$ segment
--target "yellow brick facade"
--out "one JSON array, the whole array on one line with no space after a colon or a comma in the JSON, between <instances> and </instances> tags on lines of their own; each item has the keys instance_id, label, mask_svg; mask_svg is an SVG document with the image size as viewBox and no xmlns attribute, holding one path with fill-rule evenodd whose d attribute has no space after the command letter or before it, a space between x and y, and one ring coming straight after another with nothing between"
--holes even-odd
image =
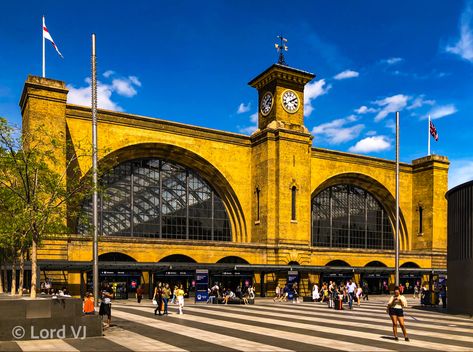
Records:
<instances>
[{"instance_id":1,"label":"yellow brick facade","mask_svg":"<svg viewBox=\"0 0 473 352\"><path fill-rule=\"evenodd\" d=\"M128 255L138 262L157 262L167 256L177 254L187 255L199 263L214 263L227 256L237 256L252 264L287 264L294 261L302 265L323 266L333 260L343 260L353 267L361 267L372 261L379 261L390 267L394 267L394 250L331 249L311 246L311 201L315 194L332 185L347 183L366 189L382 203L393 221L395 212L395 165L392 161L311 147L313 138L303 123L303 87L313 76L307 73L274 65L249 83L259 91L259 100L268 89L273 93L273 105L270 115L264 116L260 113L258 129L252 136L248 136L124 113L99 110L98 125L99 163L110 162L114 164L135 158L154 157L170 159L196 171L215 189L223 201L230 219L232 242L213 242L141 238L103 237L99 244L99 254L117 252ZM446 193L449 163L446 157L430 156L416 160L411 164L401 164L400 184L401 242L401 264L412 261L422 268L444 268L446 264ZM63 82L30 76L26 82L20 103L24 130L34 130L34 126L43 124L59 138L67 139L74 147L68 153L84 148L90 151L91 131L91 109L66 103L67 91ZM40 259L79 261L90 261L92 257L92 244L89 236L69 235L50 241L45 241L40 251ZM290 114L281 107L281 96L289 88L298 94L300 107L296 113ZM82 176L91 171L91 159L81 159L79 166ZM293 186L296 188L296 219L292 220L291 198ZM79 284L81 275L67 272L69 284ZM419 233L419 206L423 207L423 232ZM257 220L256 188L260 197L260 216Z\"/></svg>"}]
</instances>

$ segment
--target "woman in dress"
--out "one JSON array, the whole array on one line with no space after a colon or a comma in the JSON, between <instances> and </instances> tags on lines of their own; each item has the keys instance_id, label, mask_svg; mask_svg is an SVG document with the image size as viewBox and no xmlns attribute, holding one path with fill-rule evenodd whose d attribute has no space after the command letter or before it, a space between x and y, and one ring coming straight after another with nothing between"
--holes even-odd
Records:
<instances>
[{"instance_id":1,"label":"woman in dress","mask_svg":"<svg viewBox=\"0 0 473 352\"><path fill-rule=\"evenodd\" d=\"M387 311L392 321L392 323L394 338L397 342L398 338L397 333L397 323L399 323L403 333L405 341L409 341L404 321L403 309L407 307L407 301L405 297L401 295L400 290L397 285L394 290L394 295L390 299L387 306Z\"/></svg>"},{"instance_id":2,"label":"woman in dress","mask_svg":"<svg viewBox=\"0 0 473 352\"><path fill-rule=\"evenodd\" d=\"M318 285L316 284L314 284L312 292L312 300L315 302L319 301L320 297Z\"/></svg>"}]
</instances>

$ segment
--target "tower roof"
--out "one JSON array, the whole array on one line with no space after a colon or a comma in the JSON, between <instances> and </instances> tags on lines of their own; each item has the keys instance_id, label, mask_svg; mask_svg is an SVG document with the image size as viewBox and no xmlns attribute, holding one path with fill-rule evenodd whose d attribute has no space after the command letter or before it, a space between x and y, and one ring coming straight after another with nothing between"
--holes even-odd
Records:
<instances>
[{"instance_id":1,"label":"tower roof","mask_svg":"<svg viewBox=\"0 0 473 352\"><path fill-rule=\"evenodd\" d=\"M258 89L263 86L272 81L278 79L289 81L291 81L294 83L304 85L310 81L315 77L315 74L305 71L276 63L271 66L264 71L249 82L248 84L253 87Z\"/></svg>"}]
</instances>

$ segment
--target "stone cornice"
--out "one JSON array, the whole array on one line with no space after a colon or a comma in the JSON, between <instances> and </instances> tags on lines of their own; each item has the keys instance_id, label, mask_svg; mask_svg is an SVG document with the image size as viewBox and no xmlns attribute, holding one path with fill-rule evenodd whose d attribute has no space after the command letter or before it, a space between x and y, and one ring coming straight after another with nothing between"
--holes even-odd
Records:
<instances>
[{"instance_id":1,"label":"stone cornice","mask_svg":"<svg viewBox=\"0 0 473 352\"><path fill-rule=\"evenodd\" d=\"M197 126L174 122L156 118L137 115L100 109L98 112L98 123L104 123L149 130L165 132L180 135L227 143L235 144L247 147L251 147L250 137L245 135ZM90 108L86 107L68 104L66 112L66 117L70 119L79 119L91 121L91 112Z\"/></svg>"},{"instance_id":2,"label":"stone cornice","mask_svg":"<svg viewBox=\"0 0 473 352\"><path fill-rule=\"evenodd\" d=\"M395 165L395 161L379 158L349 153L319 148L312 148L312 158L324 159L328 160L341 161L348 163L367 165L379 168L389 169L394 171ZM400 163L400 171L410 173L412 172L412 165L405 163Z\"/></svg>"}]
</instances>

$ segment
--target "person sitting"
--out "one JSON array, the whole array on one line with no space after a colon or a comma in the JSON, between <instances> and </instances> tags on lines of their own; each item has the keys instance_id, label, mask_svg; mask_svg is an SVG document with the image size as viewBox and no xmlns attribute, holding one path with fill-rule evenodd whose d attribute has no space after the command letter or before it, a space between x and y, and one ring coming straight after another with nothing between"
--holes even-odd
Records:
<instances>
[{"instance_id":1,"label":"person sitting","mask_svg":"<svg viewBox=\"0 0 473 352\"><path fill-rule=\"evenodd\" d=\"M87 292L83 303L83 312L87 315L91 315L95 314L94 299L91 293L89 292Z\"/></svg>"},{"instance_id":2,"label":"person sitting","mask_svg":"<svg viewBox=\"0 0 473 352\"><path fill-rule=\"evenodd\" d=\"M234 298L235 296L234 292L230 290L229 290L225 293L224 300L225 304L228 304L228 301Z\"/></svg>"}]
</instances>

